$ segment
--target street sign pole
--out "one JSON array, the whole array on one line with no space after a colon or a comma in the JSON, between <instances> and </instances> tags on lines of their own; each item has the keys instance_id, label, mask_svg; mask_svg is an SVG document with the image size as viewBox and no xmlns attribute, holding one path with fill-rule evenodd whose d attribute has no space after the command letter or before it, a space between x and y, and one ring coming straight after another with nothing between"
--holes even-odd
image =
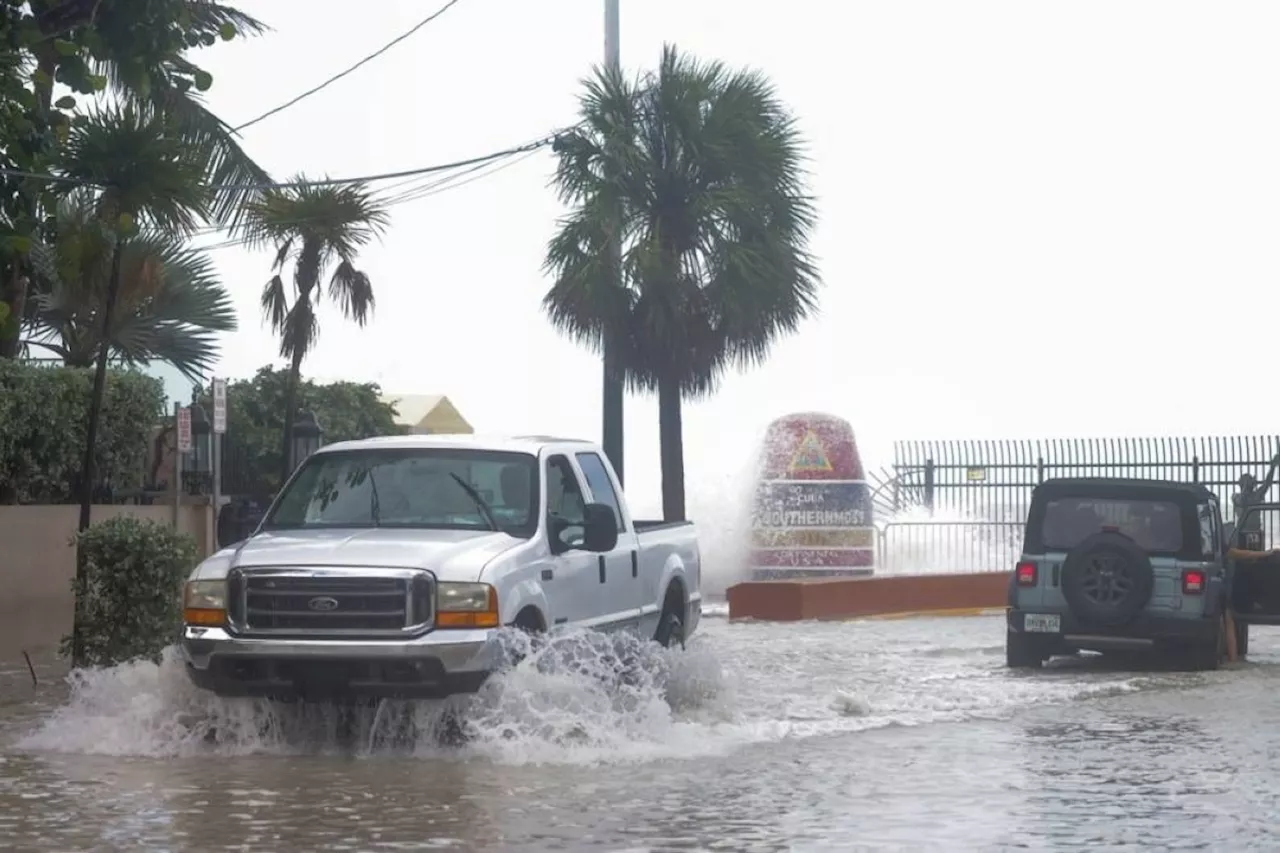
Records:
<instances>
[{"instance_id":1,"label":"street sign pole","mask_svg":"<svg viewBox=\"0 0 1280 853\"><path fill-rule=\"evenodd\" d=\"M213 410L212 471L213 531L211 552L215 552L220 548L219 535L219 520L221 509L222 437L227 429L227 418L226 379L213 378L212 383Z\"/></svg>"},{"instance_id":2,"label":"street sign pole","mask_svg":"<svg viewBox=\"0 0 1280 853\"><path fill-rule=\"evenodd\" d=\"M175 420L175 436L173 466L174 501L173 510L173 521L175 529L179 529L183 486L182 479L183 455L191 450L192 440L190 410L175 402L174 406Z\"/></svg>"}]
</instances>

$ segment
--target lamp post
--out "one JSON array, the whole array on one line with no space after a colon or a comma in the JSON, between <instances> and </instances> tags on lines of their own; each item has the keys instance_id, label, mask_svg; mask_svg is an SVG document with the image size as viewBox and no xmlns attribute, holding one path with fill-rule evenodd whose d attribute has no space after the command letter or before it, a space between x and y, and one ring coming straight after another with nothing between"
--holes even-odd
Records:
<instances>
[{"instance_id":1,"label":"lamp post","mask_svg":"<svg viewBox=\"0 0 1280 853\"><path fill-rule=\"evenodd\" d=\"M290 461L290 470L296 470L299 465L323 444L323 429L312 412L304 409L296 418L292 427L291 441L292 457Z\"/></svg>"},{"instance_id":2,"label":"lamp post","mask_svg":"<svg viewBox=\"0 0 1280 853\"><path fill-rule=\"evenodd\" d=\"M192 450L185 457L185 465L184 482L188 484L188 491L192 494L202 494L211 479L211 447L212 425L203 407L197 402L193 401L190 405L191 418Z\"/></svg>"}]
</instances>

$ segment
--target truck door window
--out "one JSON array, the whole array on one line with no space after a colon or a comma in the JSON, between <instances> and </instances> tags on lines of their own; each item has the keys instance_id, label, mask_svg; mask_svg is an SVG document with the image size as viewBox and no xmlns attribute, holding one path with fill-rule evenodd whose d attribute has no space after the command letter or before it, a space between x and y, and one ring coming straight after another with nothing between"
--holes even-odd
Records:
<instances>
[{"instance_id":1,"label":"truck door window","mask_svg":"<svg viewBox=\"0 0 1280 853\"><path fill-rule=\"evenodd\" d=\"M610 477L599 455L595 453L578 453L577 459L595 501L609 505L613 509L619 532L625 532L620 503Z\"/></svg>"},{"instance_id":2,"label":"truck door window","mask_svg":"<svg viewBox=\"0 0 1280 853\"><path fill-rule=\"evenodd\" d=\"M1202 555L1207 560L1214 560L1218 555L1222 539L1218 524L1218 515L1215 504L1207 503L1198 504L1198 510Z\"/></svg>"},{"instance_id":3,"label":"truck door window","mask_svg":"<svg viewBox=\"0 0 1280 853\"><path fill-rule=\"evenodd\" d=\"M584 525L585 501L582 490L576 475L566 456L553 456L547 462L547 477L548 513L563 520L572 526Z\"/></svg>"}]
</instances>

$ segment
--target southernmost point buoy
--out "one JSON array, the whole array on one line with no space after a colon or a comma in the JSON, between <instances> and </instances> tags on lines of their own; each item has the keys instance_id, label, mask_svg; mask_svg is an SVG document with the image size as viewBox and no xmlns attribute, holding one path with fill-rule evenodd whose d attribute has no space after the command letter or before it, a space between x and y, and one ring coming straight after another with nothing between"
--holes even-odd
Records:
<instances>
[{"instance_id":1,"label":"southernmost point buoy","mask_svg":"<svg viewBox=\"0 0 1280 853\"><path fill-rule=\"evenodd\" d=\"M765 437L753 508L750 557L752 579L757 581L825 577L855 577L871 575L874 571L876 544L871 495L850 423L842 419L819 412L787 415L770 424Z\"/></svg>"},{"instance_id":2,"label":"southernmost point buoy","mask_svg":"<svg viewBox=\"0 0 1280 853\"><path fill-rule=\"evenodd\" d=\"M750 556L751 579L728 587L729 618L790 621L919 615L970 614L1004 606L1010 574L1004 570L968 574L938 573L911 575L875 574L876 540L871 492L849 423L827 414L805 413L785 416L773 422L767 431L754 501Z\"/></svg>"}]
</instances>

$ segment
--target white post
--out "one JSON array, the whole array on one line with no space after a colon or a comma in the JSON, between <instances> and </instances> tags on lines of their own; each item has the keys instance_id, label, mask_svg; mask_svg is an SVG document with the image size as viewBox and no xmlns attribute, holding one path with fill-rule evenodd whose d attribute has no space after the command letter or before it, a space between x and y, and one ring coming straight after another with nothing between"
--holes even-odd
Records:
<instances>
[{"instance_id":1,"label":"white post","mask_svg":"<svg viewBox=\"0 0 1280 853\"><path fill-rule=\"evenodd\" d=\"M605 0L605 63L607 67L617 69L620 64L620 0Z\"/></svg>"},{"instance_id":2,"label":"white post","mask_svg":"<svg viewBox=\"0 0 1280 853\"><path fill-rule=\"evenodd\" d=\"M174 434L173 479L174 498L173 509L173 523L176 530L180 529L182 494L182 464L183 456L181 435L182 407L181 403L174 402Z\"/></svg>"},{"instance_id":3,"label":"white post","mask_svg":"<svg viewBox=\"0 0 1280 853\"><path fill-rule=\"evenodd\" d=\"M213 403L213 411L211 460L212 478L211 490L213 510L213 529L209 552L214 553L219 550L218 533L221 506L222 440L227 428L226 379L213 378L211 392Z\"/></svg>"}]
</instances>

